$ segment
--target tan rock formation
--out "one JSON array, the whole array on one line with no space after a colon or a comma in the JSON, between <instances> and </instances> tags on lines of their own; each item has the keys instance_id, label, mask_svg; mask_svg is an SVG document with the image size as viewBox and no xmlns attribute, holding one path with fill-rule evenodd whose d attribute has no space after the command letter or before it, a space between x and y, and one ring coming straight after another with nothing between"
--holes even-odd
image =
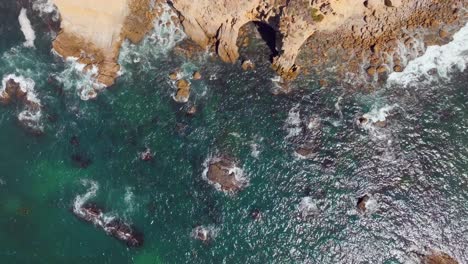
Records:
<instances>
[{"instance_id":1,"label":"tan rock formation","mask_svg":"<svg viewBox=\"0 0 468 264\"><path fill-rule=\"evenodd\" d=\"M317 40L316 50L319 45L323 45L322 50L342 46L349 49L360 48L360 51L372 50L375 55L370 67L378 69L381 74L396 65L382 65L385 61L379 58L382 52L387 52L389 47L395 48L398 43L394 45L385 45L392 39L396 40L400 39L404 28L420 26L425 27L432 27L441 23L449 23L455 20L460 9L467 6L466 1L459 0L449 1L427 0L416 1L412 0L297 0L293 1L279 0L256 0L220 1L215 4L209 0L174 0L173 4L179 13L186 33L201 46L215 45L222 60L229 62L235 62L239 56L236 41L241 27L251 21L258 21L268 24L280 34L281 40L277 47L279 54L273 61L273 68L285 79L291 79L297 76L299 68L296 64L296 59L303 44L312 36L327 36ZM445 39L448 34L444 31L442 35ZM407 45L413 45L410 40Z\"/></svg>"},{"instance_id":2,"label":"tan rock formation","mask_svg":"<svg viewBox=\"0 0 468 264\"><path fill-rule=\"evenodd\" d=\"M341 65L337 70L359 72L361 68L366 69L373 79L378 78L393 70L401 71L405 65L406 58L398 50L402 43L415 54L419 53L417 42L414 37L408 34L409 30L421 27L434 29L436 38L427 41L428 44L436 44L443 39L447 41L452 33L440 25L453 23L460 18L460 13L468 7L467 0L442 1L438 0L255 0L223 0L219 1L205 0L160 0L156 2L168 2L176 11L187 35L202 47L214 47L222 60L233 63L239 59L239 49L236 44L240 29L247 23L252 21L267 24L279 34L279 43L275 44L278 54L273 60L273 67L284 80L295 78L299 72L299 67L296 62L302 46L306 43L315 56L304 63L310 65L319 65L329 58L343 57L341 61L350 63ZM116 62L122 40L126 38L138 43L152 26L152 20L158 13L151 8L151 0L102 0L97 2L89 0L54 0L62 16L62 30L53 46L61 55L78 57L80 62L88 65L87 70L93 65L99 66L98 81L106 85L111 85L116 77L119 67Z\"/></svg>"},{"instance_id":3,"label":"tan rock formation","mask_svg":"<svg viewBox=\"0 0 468 264\"><path fill-rule=\"evenodd\" d=\"M118 75L120 67L117 63L119 51L122 43L126 38L135 43L139 42L152 27L152 23L153 19L156 15L157 11L151 7L151 0L102 0L98 1L88 0L82 0L78 1L70 0L52 0L59 10L61 17L61 31L58 35L53 44L54 50L59 54L65 58L72 57L77 58L79 63L86 64L85 71L90 70L93 65L98 67L98 73L95 77L97 82L105 86L109 86L113 84Z\"/></svg>"}]
</instances>

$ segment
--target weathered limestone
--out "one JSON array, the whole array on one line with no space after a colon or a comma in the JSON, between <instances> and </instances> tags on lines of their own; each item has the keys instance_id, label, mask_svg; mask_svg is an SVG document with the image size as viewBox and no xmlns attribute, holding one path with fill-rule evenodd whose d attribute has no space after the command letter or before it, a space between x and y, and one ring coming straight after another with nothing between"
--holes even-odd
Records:
<instances>
[{"instance_id":1,"label":"weathered limestone","mask_svg":"<svg viewBox=\"0 0 468 264\"><path fill-rule=\"evenodd\" d=\"M284 80L294 79L301 69L296 61L303 46L307 42L307 48L313 51L314 58L304 64L319 65L328 58L328 50L335 56L343 56L342 61L349 61L348 65L338 65L338 71L358 72L362 65L367 69L371 79L379 78L394 70L399 72L405 67L403 56L399 50L402 42L408 49L417 49L417 40L406 32L419 27L434 29L439 39L426 40L428 44L437 44L440 39L447 40L453 32L442 26L458 21L468 4L465 0L442 1L436 0L288 0L226 0L214 2L210 0L157 0L156 3L169 3L177 13L186 34L199 45L205 48L214 47L223 61L234 63L239 59L239 49L236 43L241 27L250 22L260 22L269 26L278 34L277 55L273 60L273 67ZM55 50L65 57L77 57L79 62L86 64L85 70L91 69L93 65L98 66L99 72L96 77L98 81L106 86L112 85L120 68L116 61L122 41L127 38L136 43L140 41L146 32L152 28L152 21L158 14L151 6L152 0L105 0L96 2L91 0L76 1L70 0L54 0L62 17L62 30L54 43ZM335 48L342 48L342 55L336 55Z\"/></svg>"}]
</instances>

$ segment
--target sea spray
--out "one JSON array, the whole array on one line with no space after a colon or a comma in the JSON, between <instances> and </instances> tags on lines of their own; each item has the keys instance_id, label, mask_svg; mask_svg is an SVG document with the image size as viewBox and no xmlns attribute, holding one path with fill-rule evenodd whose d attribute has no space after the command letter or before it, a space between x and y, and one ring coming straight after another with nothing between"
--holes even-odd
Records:
<instances>
[{"instance_id":1,"label":"sea spray","mask_svg":"<svg viewBox=\"0 0 468 264\"><path fill-rule=\"evenodd\" d=\"M26 12L28 11L24 8L21 9L21 10L18 18L21 29L24 35L26 40L23 45L26 47L34 47L34 42L36 37L30 21L28 18Z\"/></svg>"},{"instance_id":2,"label":"sea spray","mask_svg":"<svg viewBox=\"0 0 468 264\"><path fill-rule=\"evenodd\" d=\"M65 66L64 70L56 74L56 79L62 83L66 91L74 90L82 100L86 101L92 99L96 98L99 92L103 90L105 86L97 81L96 77L98 74L98 67L94 65L88 70L84 70L86 65L78 62L78 58L68 57L65 61ZM59 56L56 52L52 52L58 56Z\"/></svg>"},{"instance_id":3,"label":"sea spray","mask_svg":"<svg viewBox=\"0 0 468 264\"><path fill-rule=\"evenodd\" d=\"M409 62L403 72L395 72L391 74L388 79L388 83L392 85L408 86L410 84L415 84L423 82L428 83L438 77L444 79L448 79L450 74L455 69L460 71L464 71L468 62L468 24L467 24L456 33L455 33L451 42L445 45L439 46L429 46L423 56L421 56Z\"/></svg>"},{"instance_id":4,"label":"sea spray","mask_svg":"<svg viewBox=\"0 0 468 264\"><path fill-rule=\"evenodd\" d=\"M74 200L73 205L73 211L77 214L83 215L82 209L83 205L91 199L95 197L96 197L99 186L97 182L92 180L84 179L85 180L81 180L81 184L85 187L89 187L86 193L81 195L77 195Z\"/></svg>"},{"instance_id":5,"label":"sea spray","mask_svg":"<svg viewBox=\"0 0 468 264\"><path fill-rule=\"evenodd\" d=\"M42 114L41 107L42 107L40 99L37 96L35 89L35 83L32 79L23 77L24 76L18 76L14 74L9 74L4 76L2 80L2 86L0 89L0 97L6 96L9 97L9 96L6 90L7 86L7 82L11 80L19 85L19 91L26 97L23 98L24 106L22 111L18 115L18 120L25 126L31 129L35 132L43 132L44 128L42 122Z\"/></svg>"},{"instance_id":6,"label":"sea spray","mask_svg":"<svg viewBox=\"0 0 468 264\"><path fill-rule=\"evenodd\" d=\"M141 43L135 44L130 43L128 40L123 43L120 53L118 62L122 67L122 72L123 72L131 76L131 72L126 71L127 67L133 64L139 64L144 69L149 69L154 68L153 62L161 56L166 54L175 47L176 44L186 38L186 36L181 26L177 23L178 19L177 15L168 4L162 4L155 7L160 10L161 15L153 21L154 29L145 36Z\"/></svg>"},{"instance_id":7,"label":"sea spray","mask_svg":"<svg viewBox=\"0 0 468 264\"><path fill-rule=\"evenodd\" d=\"M54 21L58 21L60 17L57 8L53 3L52 0L34 0L32 4L32 9L37 12L38 12L41 17L52 14L52 20Z\"/></svg>"},{"instance_id":8,"label":"sea spray","mask_svg":"<svg viewBox=\"0 0 468 264\"><path fill-rule=\"evenodd\" d=\"M302 124L300 112L300 104L297 104L289 110L287 119L285 121L285 128L288 134L286 135L285 139L287 139L298 136L301 134L302 130Z\"/></svg>"}]
</instances>

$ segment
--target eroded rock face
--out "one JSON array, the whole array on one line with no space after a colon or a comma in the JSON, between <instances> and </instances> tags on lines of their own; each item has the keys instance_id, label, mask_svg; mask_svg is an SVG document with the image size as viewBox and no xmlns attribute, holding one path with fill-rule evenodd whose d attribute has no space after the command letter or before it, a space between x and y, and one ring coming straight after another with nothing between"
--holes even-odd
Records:
<instances>
[{"instance_id":1,"label":"eroded rock face","mask_svg":"<svg viewBox=\"0 0 468 264\"><path fill-rule=\"evenodd\" d=\"M460 0L450 1L426 0L419 1L411 0L299 0L292 1L280 0L252 0L220 1L215 4L210 0L173 0L174 7L178 12L187 35L200 45L204 47L214 44L221 59L227 62L235 62L239 57L236 41L241 27L251 21L263 22L278 32L280 36L280 42L276 47L279 54L273 61L273 68L286 80L296 77L299 72L299 67L296 63L296 59L302 46L311 36L315 41L312 47L319 60L323 58L322 54L331 48L342 46L348 50L358 49L357 63L361 63L370 57L369 75L383 74L393 69L400 70L402 66L401 60L389 63L380 55L398 47L398 40L406 41L402 29L414 27L436 27L442 23L452 23L458 16L458 12L468 4ZM367 50L372 51L370 55L361 57L362 53ZM343 61L349 60L349 52L344 52L346 57ZM408 46L415 45L408 41ZM401 57L405 54L396 54Z\"/></svg>"},{"instance_id":2,"label":"eroded rock face","mask_svg":"<svg viewBox=\"0 0 468 264\"><path fill-rule=\"evenodd\" d=\"M99 82L106 86L112 85L120 68L116 61L122 41L127 38L136 43L140 41L148 30L152 28L152 20L160 14L154 4L169 3L176 11L186 34L201 47L214 47L222 60L228 62L236 62L239 57L239 49L236 44L241 27L252 21L262 23L278 34L278 42L275 47L278 54L273 60L273 67L284 80L294 79L298 74L300 69L297 62L298 56L305 43L314 56L303 61L306 66L319 65L332 58L344 63L338 64L337 71L360 73L363 64L370 79L383 78L392 71L402 71L407 61L423 51L425 45L420 45L416 37L407 33L418 28L428 28L436 33L423 40L427 45L438 44L442 41L447 41L454 30L448 30L447 25L454 25L454 29L461 27L466 19L467 1L461 0L444 1L434 0L237 0L228 1L196 0L114 0L101 0L97 6L92 1L54 0L62 16L62 30L54 43L55 50L64 57L77 57L81 63L86 64L85 70L89 70L94 64L100 69L96 77ZM95 20L85 17L108 12L105 21L116 22L107 29L89 22ZM106 8L106 4L113 7L109 12Z\"/></svg>"}]
</instances>

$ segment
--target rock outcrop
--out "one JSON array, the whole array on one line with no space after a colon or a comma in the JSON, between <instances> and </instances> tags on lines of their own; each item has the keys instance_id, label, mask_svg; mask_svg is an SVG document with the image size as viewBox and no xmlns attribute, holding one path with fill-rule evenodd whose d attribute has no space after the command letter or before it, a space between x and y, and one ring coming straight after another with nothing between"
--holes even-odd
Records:
<instances>
[{"instance_id":1,"label":"rock outcrop","mask_svg":"<svg viewBox=\"0 0 468 264\"><path fill-rule=\"evenodd\" d=\"M62 29L54 43L55 50L64 57L76 57L80 63L86 64L85 70L89 70L94 66L98 66L97 81L105 86L112 86L120 68L116 61L121 44L125 38L137 44L153 25L152 20L159 15L155 4L167 3L176 11L186 34L199 45L206 48L214 47L223 61L233 63L239 60L239 49L236 43L241 27L250 22L261 23L275 32L275 47L277 55L272 59L273 67L284 80L294 79L298 74L300 68L296 62L304 43L312 53L313 58L307 57L301 62L307 66L319 65L330 59L337 58L343 63L337 66L338 71L365 72L374 79L393 71L402 71L407 61L422 52L424 45L418 44L417 36L410 33L419 28L430 28L436 34L424 40L426 45L439 43L448 39L453 32L449 26L465 19L468 3L464 0L441 1L437 0L246 0L224 0L220 1L204 0L140 0L92 1L54 0L62 17ZM453 28L460 28L460 23Z\"/></svg>"},{"instance_id":2,"label":"rock outcrop","mask_svg":"<svg viewBox=\"0 0 468 264\"><path fill-rule=\"evenodd\" d=\"M78 1L68 0L53 0L59 11L61 16L61 30L53 43L54 50L60 55L65 58L76 58L79 63L85 64L84 71L90 71L95 65L99 71L95 75L96 85L111 86L117 77L120 67L117 62L120 49L122 42L127 39L134 43L141 41L146 33L153 28L153 19L157 16L158 11L152 4L152 0L122 0L102 1L82 0Z\"/></svg>"},{"instance_id":3,"label":"rock outcrop","mask_svg":"<svg viewBox=\"0 0 468 264\"><path fill-rule=\"evenodd\" d=\"M227 62L234 62L240 57L236 43L240 28L247 23L252 21L266 24L275 30L279 36L279 43L275 44L278 54L273 61L273 68L286 80L296 77L299 71L296 59L303 44L310 38L316 40L310 44L318 64L329 49L333 52L335 47L342 47L346 49L344 61L357 57L356 64L369 60L369 74L373 76L393 70L402 71L404 54L396 54L396 60L391 62L382 58L385 53L398 48L400 39L411 48L415 46L414 40L403 34L406 29L417 27L439 27L446 23L451 23L458 18L460 10L467 5L466 1L459 0L449 1L427 0L418 1L408 0L301 0L294 1L278 0L254 0L220 1L215 4L209 0L173 0L173 6L178 12L186 33L190 38L203 47L214 45L221 59ZM349 51L355 52L356 56L350 56Z\"/></svg>"}]
</instances>

